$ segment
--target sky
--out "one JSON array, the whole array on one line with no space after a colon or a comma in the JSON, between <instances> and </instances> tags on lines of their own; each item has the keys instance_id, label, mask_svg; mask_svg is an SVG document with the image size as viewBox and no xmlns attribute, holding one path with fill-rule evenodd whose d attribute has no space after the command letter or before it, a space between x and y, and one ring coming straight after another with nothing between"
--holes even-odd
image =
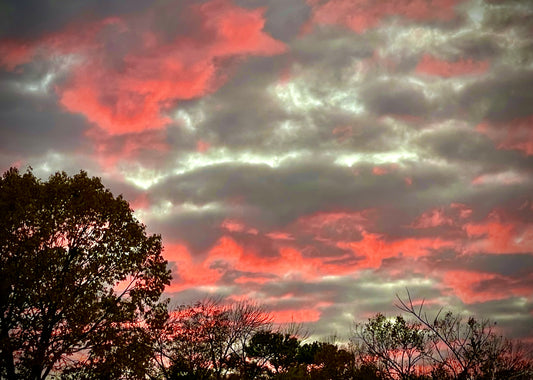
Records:
<instances>
[{"instance_id":1,"label":"sky","mask_svg":"<svg viewBox=\"0 0 533 380\"><path fill-rule=\"evenodd\" d=\"M496 320L498 330L507 336L533 342L533 4L529 1L463 0L107 0L9 0L0 3L0 169L33 167L34 173L44 179L58 170L73 174L83 170L98 178L117 195L122 193L150 233L161 233L173 279L165 294L179 305L212 295L228 301L253 300L266 306L278 323L300 322L314 336L346 336L354 321L363 321L378 312L396 316L395 295L405 296L406 288L417 302L424 299L429 313L443 308Z\"/></svg>"}]
</instances>

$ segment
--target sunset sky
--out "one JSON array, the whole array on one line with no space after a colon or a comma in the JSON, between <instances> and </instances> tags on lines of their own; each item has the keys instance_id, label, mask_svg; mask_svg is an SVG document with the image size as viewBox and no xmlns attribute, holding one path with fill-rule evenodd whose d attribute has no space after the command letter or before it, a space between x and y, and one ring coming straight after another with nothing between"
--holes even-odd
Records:
<instances>
[{"instance_id":1,"label":"sunset sky","mask_svg":"<svg viewBox=\"0 0 533 380\"><path fill-rule=\"evenodd\" d=\"M166 294L176 303L186 303L211 294L229 300L254 300L264 304L279 322L303 322L314 336L347 335L353 320L364 320L378 312L396 315L395 296L408 288L415 299L425 299L429 311L443 307L496 320L503 334L533 341L533 9L532 1L492 0L159 0L99 1L9 0L0 4L0 169L33 167L35 174L44 179L59 169L74 174L82 169L97 177L117 195L122 193L151 233L161 233L174 279Z\"/></svg>"}]
</instances>

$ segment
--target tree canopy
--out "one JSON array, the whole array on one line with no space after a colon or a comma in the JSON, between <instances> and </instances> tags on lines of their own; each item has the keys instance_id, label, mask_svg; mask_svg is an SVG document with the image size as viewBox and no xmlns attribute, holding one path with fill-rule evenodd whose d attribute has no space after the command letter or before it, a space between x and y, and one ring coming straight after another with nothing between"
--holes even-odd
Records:
<instances>
[{"instance_id":1,"label":"tree canopy","mask_svg":"<svg viewBox=\"0 0 533 380\"><path fill-rule=\"evenodd\" d=\"M91 178L83 171L73 176L57 172L42 182L29 170L23 174L13 168L3 174L0 183L0 377L12 379L43 379L52 374L71 375L76 378L120 378L139 371L150 359L152 352L144 327L164 321L167 305L159 299L170 278L167 263L162 256L161 236L147 234L144 225L136 220L127 202L120 196L116 197L103 186L99 178Z\"/></svg>"}]
</instances>

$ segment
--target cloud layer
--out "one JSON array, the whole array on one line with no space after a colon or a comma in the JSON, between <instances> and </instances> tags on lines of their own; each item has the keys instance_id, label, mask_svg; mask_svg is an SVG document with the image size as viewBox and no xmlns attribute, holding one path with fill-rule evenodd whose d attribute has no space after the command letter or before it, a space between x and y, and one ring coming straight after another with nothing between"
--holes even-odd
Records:
<instances>
[{"instance_id":1,"label":"cloud layer","mask_svg":"<svg viewBox=\"0 0 533 380\"><path fill-rule=\"evenodd\" d=\"M533 8L528 1L390 0L379 2L363 0L268 0L175 0L150 3L92 2L8 2L6 21L0 31L0 167L31 166L43 177L58 169L73 173L83 169L102 178L112 191L124 194L150 231L162 234L174 278L166 293L180 303L209 294L232 299L254 299L266 304L278 322L301 321L316 335L345 334L354 320L361 320L377 312L397 313L393 300L407 288L417 298L425 298L429 308L444 307L494 318L509 336L532 340L533 308Z\"/></svg>"}]
</instances>

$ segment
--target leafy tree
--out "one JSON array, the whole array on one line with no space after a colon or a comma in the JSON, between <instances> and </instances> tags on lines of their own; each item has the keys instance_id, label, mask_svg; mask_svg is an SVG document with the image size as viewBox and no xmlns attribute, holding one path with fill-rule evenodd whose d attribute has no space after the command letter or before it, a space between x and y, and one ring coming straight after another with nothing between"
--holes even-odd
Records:
<instances>
[{"instance_id":1,"label":"leafy tree","mask_svg":"<svg viewBox=\"0 0 533 380\"><path fill-rule=\"evenodd\" d=\"M121 196L115 197L102 184L99 178L90 178L85 171L71 177L63 172L52 175L47 182L40 181L30 170L23 174L12 168L2 175L0 184L0 377L10 379L43 379L53 374L81 378L102 378L141 377L152 355L152 344L145 327L154 326L165 319L167 305L159 299L171 278L162 254L161 236L146 234L145 227L135 219L128 204Z\"/></svg>"},{"instance_id":2,"label":"leafy tree","mask_svg":"<svg viewBox=\"0 0 533 380\"><path fill-rule=\"evenodd\" d=\"M353 353L334 344L328 343L319 343L317 352L315 353L314 360L314 364L311 368L310 373L312 380L344 380L353 379L355 374L355 357Z\"/></svg>"},{"instance_id":3,"label":"leafy tree","mask_svg":"<svg viewBox=\"0 0 533 380\"><path fill-rule=\"evenodd\" d=\"M267 330L255 332L245 350L252 363L269 373L268 367L272 368L274 373L286 372L296 361L297 352L300 346L299 340L294 336L288 333L275 332Z\"/></svg>"}]
</instances>

